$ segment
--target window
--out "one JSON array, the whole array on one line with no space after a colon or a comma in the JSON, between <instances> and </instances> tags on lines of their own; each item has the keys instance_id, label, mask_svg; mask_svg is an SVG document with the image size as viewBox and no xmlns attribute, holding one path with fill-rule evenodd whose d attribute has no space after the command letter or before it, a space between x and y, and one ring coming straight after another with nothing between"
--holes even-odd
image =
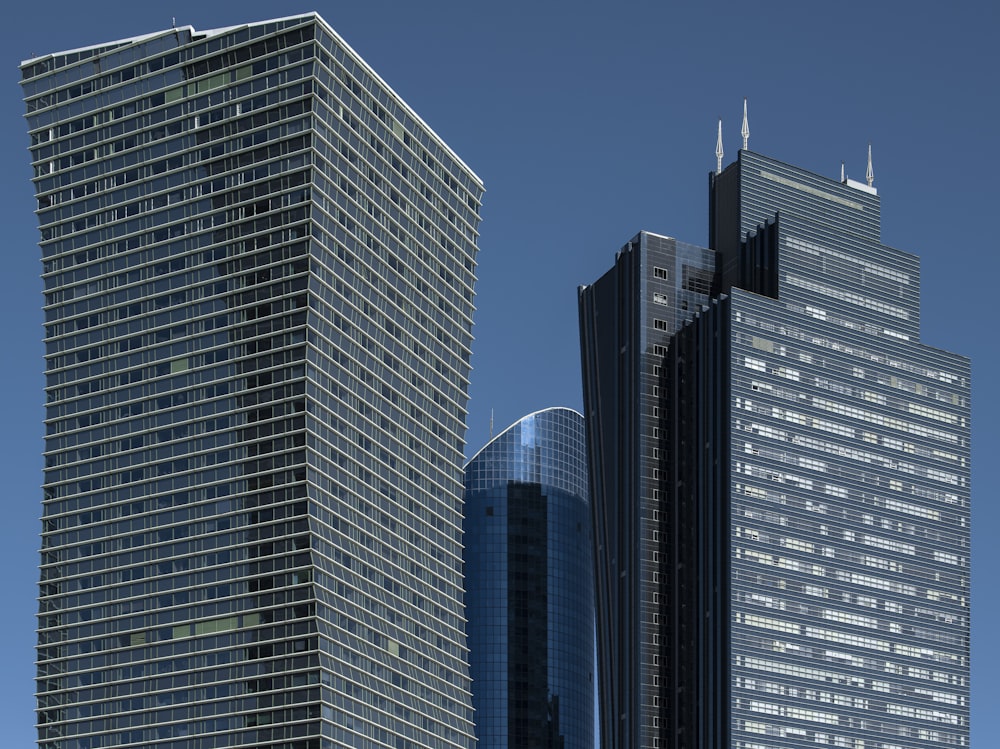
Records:
<instances>
[{"instance_id":1,"label":"window","mask_svg":"<svg viewBox=\"0 0 1000 749\"><path fill-rule=\"evenodd\" d=\"M706 269L685 265L683 268L683 289L705 295L710 294L712 288L714 277L714 272Z\"/></svg>"}]
</instances>

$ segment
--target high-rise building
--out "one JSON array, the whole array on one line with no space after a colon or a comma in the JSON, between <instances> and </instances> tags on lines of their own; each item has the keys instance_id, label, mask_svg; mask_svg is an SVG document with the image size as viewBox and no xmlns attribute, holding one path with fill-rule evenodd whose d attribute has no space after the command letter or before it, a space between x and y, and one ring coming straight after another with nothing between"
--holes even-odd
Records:
<instances>
[{"instance_id":1,"label":"high-rise building","mask_svg":"<svg viewBox=\"0 0 1000 749\"><path fill-rule=\"evenodd\" d=\"M661 368L670 334L710 301L715 275L715 252L643 231L618 251L614 267L593 284L581 290L580 301L585 410L596 569L595 586L598 674L602 748L652 746L654 716L662 715L660 637L663 602L660 588L662 499L658 464L661 450L659 408Z\"/></svg>"},{"instance_id":2,"label":"high-rise building","mask_svg":"<svg viewBox=\"0 0 1000 749\"><path fill-rule=\"evenodd\" d=\"M465 563L468 636L478 745L480 749L590 749L594 748L594 618L591 523L587 486L583 416L567 408L550 408L526 416L489 441L467 464L465 476Z\"/></svg>"},{"instance_id":3,"label":"high-rise building","mask_svg":"<svg viewBox=\"0 0 1000 749\"><path fill-rule=\"evenodd\" d=\"M705 264L656 255L635 241L620 254L614 270L580 292L585 397L598 570L597 585L602 738L605 749L664 748L800 749L811 746L887 749L969 746L969 361L919 341L919 270L917 257L881 244L878 196L871 184L825 178L743 149L736 162L710 177L710 244L717 253L716 274L702 282ZM697 290L709 292L698 301L679 297Z\"/></svg>"},{"instance_id":4,"label":"high-rise building","mask_svg":"<svg viewBox=\"0 0 1000 749\"><path fill-rule=\"evenodd\" d=\"M114 747L470 747L474 742L462 600L461 528L462 470L481 181L320 17L310 14L209 31L185 27L32 59L21 66L35 176L45 289L47 408L37 687L40 746L46 749Z\"/></svg>"}]
</instances>

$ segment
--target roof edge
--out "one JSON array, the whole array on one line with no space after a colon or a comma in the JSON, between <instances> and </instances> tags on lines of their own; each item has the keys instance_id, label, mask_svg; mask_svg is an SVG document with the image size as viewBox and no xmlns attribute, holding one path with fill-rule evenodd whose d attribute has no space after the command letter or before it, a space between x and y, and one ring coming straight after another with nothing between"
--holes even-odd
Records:
<instances>
[{"instance_id":1,"label":"roof edge","mask_svg":"<svg viewBox=\"0 0 1000 749\"><path fill-rule=\"evenodd\" d=\"M537 410L521 417L514 421L500 432L491 438L471 457L467 460L463 466L463 471L491 445L509 432L514 428L527 419L545 413L555 411L567 411L577 415L582 419L585 419L584 415L575 409L564 406L553 406Z\"/></svg>"}]
</instances>

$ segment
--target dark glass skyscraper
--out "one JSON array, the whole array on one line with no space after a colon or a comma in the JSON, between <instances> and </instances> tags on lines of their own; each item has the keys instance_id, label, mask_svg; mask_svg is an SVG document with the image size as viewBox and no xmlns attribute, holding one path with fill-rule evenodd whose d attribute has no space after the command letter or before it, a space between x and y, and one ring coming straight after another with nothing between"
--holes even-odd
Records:
<instances>
[{"instance_id":1,"label":"dark glass skyscraper","mask_svg":"<svg viewBox=\"0 0 1000 749\"><path fill-rule=\"evenodd\" d=\"M868 185L830 180L744 150L736 162L710 179L710 242L718 254L710 301L680 328L644 300L685 283L650 262L625 275L621 253L613 272L580 292L585 397L598 548L598 622L615 616L638 645L625 651L609 626L599 629L600 663L610 688L602 697L602 747L672 747L912 749L968 745L969 517L969 362L919 342L919 271L916 257L880 244L878 195ZM641 595L642 605L606 606L621 591ZM619 688L638 666L640 691ZM625 371L627 386L642 388L628 396L615 381Z\"/></svg>"},{"instance_id":2,"label":"dark glass skyscraper","mask_svg":"<svg viewBox=\"0 0 1000 749\"><path fill-rule=\"evenodd\" d=\"M652 746L653 719L661 701L661 624L663 604L660 588L662 545L662 492L660 476L660 391L661 367L672 333L710 300L715 276L715 252L642 231L619 251L613 268L581 293L580 303L589 471L594 523L596 566L595 582L602 748Z\"/></svg>"},{"instance_id":3,"label":"dark glass skyscraper","mask_svg":"<svg viewBox=\"0 0 1000 749\"><path fill-rule=\"evenodd\" d=\"M525 416L492 440L465 466L465 562L468 632L477 736L479 749L586 749L594 747L594 685L593 651L594 621L590 510L587 491L583 417L567 408L551 408Z\"/></svg>"},{"instance_id":4,"label":"dark glass skyscraper","mask_svg":"<svg viewBox=\"0 0 1000 749\"><path fill-rule=\"evenodd\" d=\"M38 207L45 288L47 408L37 687L40 746L46 749L126 747L468 747L474 743L462 601L461 492L480 180L322 19L311 14L205 32L185 27L26 61L22 71Z\"/></svg>"}]
</instances>

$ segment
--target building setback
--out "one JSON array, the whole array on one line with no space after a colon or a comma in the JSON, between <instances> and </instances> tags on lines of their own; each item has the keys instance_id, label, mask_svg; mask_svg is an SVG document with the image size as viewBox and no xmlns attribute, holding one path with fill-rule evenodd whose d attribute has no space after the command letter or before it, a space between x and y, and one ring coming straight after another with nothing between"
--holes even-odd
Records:
<instances>
[{"instance_id":1,"label":"building setback","mask_svg":"<svg viewBox=\"0 0 1000 749\"><path fill-rule=\"evenodd\" d=\"M704 281L704 264L630 242L607 275L580 291L585 404L595 522L602 747L784 749L820 746L889 749L969 745L969 361L919 341L919 269L916 257L880 244L879 197L870 185L827 179L743 149L736 162L710 177L710 243L716 252L716 274ZM709 290L697 309L680 295Z\"/></svg>"},{"instance_id":2,"label":"building setback","mask_svg":"<svg viewBox=\"0 0 1000 749\"><path fill-rule=\"evenodd\" d=\"M307 15L204 32L187 27L28 60L21 67L35 177L45 287L47 427L39 615L38 692L39 745L45 749L144 747L472 747L474 742L462 601L461 524L462 471L481 181L319 16Z\"/></svg>"},{"instance_id":3,"label":"building setback","mask_svg":"<svg viewBox=\"0 0 1000 749\"><path fill-rule=\"evenodd\" d=\"M467 463L465 477L465 570L470 664L479 749L594 749L594 618L591 523L587 486L583 416L567 408L549 408L524 417L491 440Z\"/></svg>"}]
</instances>

